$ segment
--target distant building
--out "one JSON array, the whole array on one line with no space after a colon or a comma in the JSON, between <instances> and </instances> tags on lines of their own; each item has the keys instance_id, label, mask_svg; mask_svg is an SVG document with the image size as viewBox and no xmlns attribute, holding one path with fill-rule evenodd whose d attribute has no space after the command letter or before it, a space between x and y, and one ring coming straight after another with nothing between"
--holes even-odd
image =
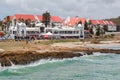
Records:
<instances>
[{"instance_id":1,"label":"distant building","mask_svg":"<svg viewBox=\"0 0 120 80\"><path fill-rule=\"evenodd\" d=\"M102 28L107 29L104 31L117 31L117 28L115 23L111 21L103 20L90 20L90 21L93 26L93 27L97 27L98 25Z\"/></svg>"},{"instance_id":2,"label":"distant building","mask_svg":"<svg viewBox=\"0 0 120 80\"><path fill-rule=\"evenodd\" d=\"M62 19L58 16L51 16L51 24L55 27L62 27Z\"/></svg>"},{"instance_id":3,"label":"distant building","mask_svg":"<svg viewBox=\"0 0 120 80\"><path fill-rule=\"evenodd\" d=\"M86 20L87 22L87 19L85 18L73 17L74 18L69 17L65 19L63 23L64 25L69 27L73 27L77 26L77 25L80 21L83 26Z\"/></svg>"},{"instance_id":4,"label":"distant building","mask_svg":"<svg viewBox=\"0 0 120 80\"><path fill-rule=\"evenodd\" d=\"M66 19L62 20L61 17L57 16L51 16L50 19L50 25L47 27L42 23L43 21L42 15L23 14L16 14L12 16L9 16L10 24L9 26L6 25L8 28L6 32L8 31L7 35L8 35L9 37L10 35L13 40L15 36L21 37L32 36L39 36L48 32L48 31L52 33L53 34L58 35L65 38L69 37L72 38L70 37L76 38L84 36L84 30L85 32L84 27L86 22L88 22L91 24L87 24L90 29L93 29L95 35L97 27L100 27L101 31L106 32L104 31L109 32L111 32L109 33L117 31L117 28L115 23L111 21L105 20L89 20L86 18L81 18L77 16L75 17L67 17ZM7 18L4 18L3 22L7 22ZM33 25L34 23L34 27ZM80 26L81 24L81 28ZM28 25L29 24L31 25ZM89 30L88 31L89 33Z\"/></svg>"}]
</instances>

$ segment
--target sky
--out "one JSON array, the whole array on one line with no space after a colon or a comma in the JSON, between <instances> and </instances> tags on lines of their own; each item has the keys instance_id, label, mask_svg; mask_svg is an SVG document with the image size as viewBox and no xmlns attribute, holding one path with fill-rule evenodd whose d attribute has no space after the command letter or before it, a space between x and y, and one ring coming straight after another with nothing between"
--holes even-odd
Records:
<instances>
[{"instance_id":1,"label":"sky","mask_svg":"<svg viewBox=\"0 0 120 80\"><path fill-rule=\"evenodd\" d=\"M80 16L78 17L83 17L91 19L103 19L116 17L120 16L120 0L0 0L0 19L3 19L4 17L16 14L26 14L43 15L41 14L47 11L50 12L51 15L54 15L59 16L63 18L65 18L69 16L71 17Z\"/></svg>"}]
</instances>

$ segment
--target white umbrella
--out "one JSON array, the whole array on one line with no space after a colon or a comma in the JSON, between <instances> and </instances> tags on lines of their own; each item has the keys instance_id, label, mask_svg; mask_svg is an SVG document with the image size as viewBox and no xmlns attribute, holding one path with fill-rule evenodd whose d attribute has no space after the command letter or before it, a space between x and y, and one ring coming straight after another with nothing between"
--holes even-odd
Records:
<instances>
[{"instance_id":1,"label":"white umbrella","mask_svg":"<svg viewBox=\"0 0 120 80\"><path fill-rule=\"evenodd\" d=\"M50 32L49 32L47 33L45 34L47 35L54 35Z\"/></svg>"}]
</instances>

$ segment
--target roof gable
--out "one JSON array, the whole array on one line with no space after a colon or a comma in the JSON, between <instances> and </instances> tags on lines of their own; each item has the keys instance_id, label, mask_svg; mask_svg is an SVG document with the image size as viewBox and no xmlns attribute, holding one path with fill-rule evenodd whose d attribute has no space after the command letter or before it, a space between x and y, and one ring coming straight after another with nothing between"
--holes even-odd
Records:
<instances>
[{"instance_id":1,"label":"roof gable","mask_svg":"<svg viewBox=\"0 0 120 80\"><path fill-rule=\"evenodd\" d=\"M42 15L37 15L38 18L41 22L42 20Z\"/></svg>"},{"instance_id":2,"label":"roof gable","mask_svg":"<svg viewBox=\"0 0 120 80\"><path fill-rule=\"evenodd\" d=\"M100 24L101 25L105 25L104 21L102 20L98 20Z\"/></svg>"},{"instance_id":3,"label":"roof gable","mask_svg":"<svg viewBox=\"0 0 120 80\"><path fill-rule=\"evenodd\" d=\"M110 22L114 27L116 24L114 22L110 21Z\"/></svg>"},{"instance_id":4,"label":"roof gable","mask_svg":"<svg viewBox=\"0 0 120 80\"><path fill-rule=\"evenodd\" d=\"M58 16L51 16L51 21L54 22L62 22L62 19Z\"/></svg>"},{"instance_id":5,"label":"roof gable","mask_svg":"<svg viewBox=\"0 0 120 80\"><path fill-rule=\"evenodd\" d=\"M74 26L79 22L81 21L83 25L85 23L86 19L87 18L83 18L75 17L74 18L70 18L69 22L65 25L70 26Z\"/></svg>"},{"instance_id":6,"label":"roof gable","mask_svg":"<svg viewBox=\"0 0 120 80\"><path fill-rule=\"evenodd\" d=\"M99 24L103 26L103 25L107 25L111 26L115 25L112 21L102 20L91 20L91 23L95 25L98 25Z\"/></svg>"},{"instance_id":7,"label":"roof gable","mask_svg":"<svg viewBox=\"0 0 120 80\"><path fill-rule=\"evenodd\" d=\"M97 20L91 20L91 24L95 25L99 24Z\"/></svg>"},{"instance_id":8,"label":"roof gable","mask_svg":"<svg viewBox=\"0 0 120 80\"><path fill-rule=\"evenodd\" d=\"M17 20L21 18L25 20L29 19L35 21L35 19L34 15L30 14L15 14L16 21Z\"/></svg>"}]
</instances>

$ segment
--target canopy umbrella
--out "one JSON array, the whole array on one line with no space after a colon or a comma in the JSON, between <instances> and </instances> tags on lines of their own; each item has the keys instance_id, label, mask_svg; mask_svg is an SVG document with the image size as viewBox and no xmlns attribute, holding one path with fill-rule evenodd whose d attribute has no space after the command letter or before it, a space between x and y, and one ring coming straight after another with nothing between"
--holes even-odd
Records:
<instances>
[{"instance_id":1,"label":"canopy umbrella","mask_svg":"<svg viewBox=\"0 0 120 80\"><path fill-rule=\"evenodd\" d=\"M50 32L49 32L45 34L44 37L45 38L47 39L51 37L50 36L54 35Z\"/></svg>"},{"instance_id":2,"label":"canopy umbrella","mask_svg":"<svg viewBox=\"0 0 120 80\"><path fill-rule=\"evenodd\" d=\"M54 35L50 32L49 32L44 35Z\"/></svg>"}]
</instances>

